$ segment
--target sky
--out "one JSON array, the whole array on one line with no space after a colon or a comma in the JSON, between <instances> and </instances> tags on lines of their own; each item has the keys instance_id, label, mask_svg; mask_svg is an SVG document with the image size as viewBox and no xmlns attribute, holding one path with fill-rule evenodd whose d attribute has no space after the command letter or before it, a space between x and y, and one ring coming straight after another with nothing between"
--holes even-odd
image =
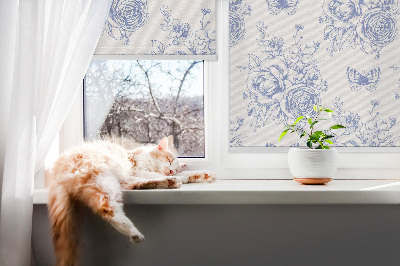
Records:
<instances>
[{"instance_id":1,"label":"sky","mask_svg":"<svg viewBox=\"0 0 400 266\"><path fill-rule=\"evenodd\" d=\"M190 87L186 87L186 96L203 96L203 68L201 64L198 64L197 67L194 67L191 72L194 78L193 82L185 83L186 86L191 83ZM167 95L169 92L169 87L174 86L173 82L168 75L159 70L155 70L151 78L153 80L157 82L154 82L161 85L160 89L156 92ZM179 60L155 60L155 62L162 64L162 69L164 70L169 68L170 70L176 77L181 78L183 74L181 73L174 73L175 69L181 64L186 63ZM119 67L124 68L127 72L133 64L134 65L135 61L125 60L108 60L108 66L111 73L114 69ZM175 82L175 86L177 86L176 81Z\"/></svg>"}]
</instances>

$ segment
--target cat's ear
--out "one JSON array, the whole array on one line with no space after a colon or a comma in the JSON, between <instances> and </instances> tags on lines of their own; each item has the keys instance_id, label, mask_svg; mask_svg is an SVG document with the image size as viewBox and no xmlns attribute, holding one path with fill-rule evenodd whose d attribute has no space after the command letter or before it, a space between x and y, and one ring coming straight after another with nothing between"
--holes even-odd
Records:
<instances>
[{"instance_id":1,"label":"cat's ear","mask_svg":"<svg viewBox=\"0 0 400 266\"><path fill-rule=\"evenodd\" d=\"M174 145L174 139L173 135L169 135L168 138L168 149L171 153L172 151L172 154L176 156L178 152L177 151L176 147Z\"/></svg>"},{"instance_id":2,"label":"cat's ear","mask_svg":"<svg viewBox=\"0 0 400 266\"><path fill-rule=\"evenodd\" d=\"M168 138L166 137L164 137L159 143L157 147L159 151L160 150L167 150L168 148Z\"/></svg>"}]
</instances>

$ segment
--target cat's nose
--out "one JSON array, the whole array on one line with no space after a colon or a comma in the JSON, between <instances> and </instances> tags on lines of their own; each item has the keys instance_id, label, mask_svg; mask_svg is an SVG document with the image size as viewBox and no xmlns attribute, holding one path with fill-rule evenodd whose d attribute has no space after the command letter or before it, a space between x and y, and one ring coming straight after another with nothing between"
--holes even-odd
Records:
<instances>
[{"instance_id":1,"label":"cat's nose","mask_svg":"<svg viewBox=\"0 0 400 266\"><path fill-rule=\"evenodd\" d=\"M170 174L172 175L173 174L173 170L170 170Z\"/></svg>"}]
</instances>

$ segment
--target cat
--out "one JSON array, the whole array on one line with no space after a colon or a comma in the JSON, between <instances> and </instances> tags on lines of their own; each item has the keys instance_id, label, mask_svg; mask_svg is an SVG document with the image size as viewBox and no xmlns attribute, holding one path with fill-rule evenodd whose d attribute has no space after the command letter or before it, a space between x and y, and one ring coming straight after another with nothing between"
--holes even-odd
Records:
<instances>
[{"instance_id":1,"label":"cat","mask_svg":"<svg viewBox=\"0 0 400 266\"><path fill-rule=\"evenodd\" d=\"M55 163L52 169L53 182L49 189L49 198L48 207L51 224L53 241L57 264L58 266L77 265L76 214L76 203L80 202L89 207L93 212L98 214L119 232L130 237L131 241L138 242L143 241L144 237L125 214L123 208L121 188L126 190L139 189L171 189L181 187L182 183L211 182L216 181L216 175L208 171L184 171L185 165L179 163L177 158L168 148L168 138L164 137L157 146L145 146L132 150L127 150L118 144L108 141L98 141L86 143L63 153Z\"/></svg>"}]
</instances>

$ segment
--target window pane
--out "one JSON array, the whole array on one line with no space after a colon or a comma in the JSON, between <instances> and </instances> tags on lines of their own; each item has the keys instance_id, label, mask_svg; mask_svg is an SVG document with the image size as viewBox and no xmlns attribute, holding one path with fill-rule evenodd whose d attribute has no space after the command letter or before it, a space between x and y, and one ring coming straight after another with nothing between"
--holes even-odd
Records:
<instances>
[{"instance_id":1,"label":"window pane","mask_svg":"<svg viewBox=\"0 0 400 266\"><path fill-rule=\"evenodd\" d=\"M170 140L173 144L172 149L176 149L179 157L204 157L204 138L203 61L189 60L162 60L158 61L148 60L129 61L125 60L92 60L85 79L84 94L85 139L116 138L121 140L125 146L135 146L139 144L156 144L163 136L170 136Z\"/></svg>"}]
</instances>

